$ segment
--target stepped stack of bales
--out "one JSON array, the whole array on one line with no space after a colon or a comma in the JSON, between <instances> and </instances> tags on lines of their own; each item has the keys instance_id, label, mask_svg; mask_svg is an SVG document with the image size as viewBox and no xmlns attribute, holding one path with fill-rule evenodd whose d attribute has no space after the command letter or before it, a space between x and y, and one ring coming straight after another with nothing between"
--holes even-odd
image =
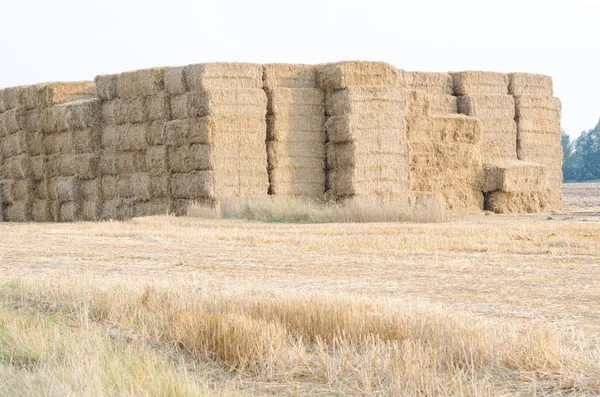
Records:
<instances>
[{"instance_id":1,"label":"stepped stack of bales","mask_svg":"<svg viewBox=\"0 0 600 397\"><path fill-rule=\"evenodd\" d=\"M518 128L518 141L517 145L518 157L521 160L545 165L547 174L548 201L546 206L543 210L553 209L557 210L562 208L562 158L561 135L561 101L553 95L552 79L548 76L523 73L514 73L509 75L511 93L515 96L516 112L516 117Z\"/></svg>"},{"instance_id":2,"label":"stepped stack of bales","mask_svg":"<svg viewBox=\"0 0 600 397\"><path fill-rule=\"evenodd\" d=\"M95 178L94 157L98 147L84 144L83 140L90 137L97 138L99 122L97 100L93 99L94 82L57 82L10 88L2 90L2 116L2 133L5 137L2 141L3 177L8 179L5 197L6 205L6 221L69 221L82 219L82 202L74 200L64 206L59 199L56 187L58 178L64 175L74 176L81 172L83 178ZM75 197L69 192L69 197Z\"/></svg>"},{"instance_id":3,"label":"stepped stack of bales","mask_svg":"<svg viewBox=\"0 0 600 397\"><path fill-rule=\"evenodd\" d=\"M242 63L209 63L186 66L169 76L169 85L172 94L171 101L172 121L166 125L166 138L169 149L169 165L172 171L171 190L177 213L184 213L189 202L198 201L208 204L216 204L222 199L228 197L259 197L268 195L267 155L265 146L267 101L263 86L263 70L261 65Z\"/></svg>"},{"instance_id":4,"label":"stepped stack of bales","mask_svg":"<svg viewBox=\"0 0 600 397\"><path fill-rule=\"evenodd\" d=\"M416 90L423 91L429 94L430 110L432 114L457 114L457 99L453 94L452 76L448 73L426 72L404 72L407 88L411 90Z\"/></svg>"},{"instance_id":5,"label":"stepped stack of bales","mask_svg":"<svg viewBox=\"0 0 600 397\"><path fill-rule=\"evenodd\" d=\"M101 75L96 77L97 94L102 100L102 149L101 158L103 210L102 217L106 219L121 219L138 216L165 214L171 210L170 185L170 173L166 166L165 125L171 119L170 96L165 90L165 68L153 68L126 72L114 75Z\"/></svg>"},{"instance_id":6,"label":"stepped stack of bales","mask_svg":"<svg viewBox=\"0 0 600 397\"><path fill-rule=\"evenodd\" d=\"M264 86L268 99L267 134L267 148L269 175L269 190L272 195L293 196L302 196L321 199L325 190L325 108L324 91L318 87L317 70L313 65L269 64L264 66Z\"/></svg>"},{"instance_id":7,"label":"stepped stack of bales","mask_svg":"<svg viewBox=\"0 0 600 397\"><path fill-rule=\"evenodd\" d=\"M481 123L475 118L462 115L449 115L431 114L429 96L425 91L409 90L407 97L406 117L408 138L411 150L410 177L412 191L425 191L441 193L445 197L447 209L459 212L472 212L481 210L483 206L480 177L481 172L480 147Z\"/></svg>"},{"instance_id":8,"label":"stepped stack of bales","mask_svg":"<svg viewBox=\"0 0 600 397\"><path fill-rule=\"evenodd\" d=\"M478 118L481 122L482 128L481 152L484 163L506 160L517 160L516 146L517 130L515 119L515 111L514 98L508 94L508 78L506 74L489 72L466 71L453 73L454 87L455 92L458 96L458 109L459 113Z\"/></svg>"},{"instance_id":9,"label":"stepped stack of bales","mask_svg":"<svg viewBox=\"0 0 600 397\"><path fill-rule=\"evenodd\" d=\"M327 167L328 195L333 199L364 197L394 198L406 194L409 189L408 170L409 156L404 117L405 101L405 89L399 71L389 64L376 62L342 62L323 66L320 71L322 87L326 90L327 132Z\"/></svg>"}]
</instances>

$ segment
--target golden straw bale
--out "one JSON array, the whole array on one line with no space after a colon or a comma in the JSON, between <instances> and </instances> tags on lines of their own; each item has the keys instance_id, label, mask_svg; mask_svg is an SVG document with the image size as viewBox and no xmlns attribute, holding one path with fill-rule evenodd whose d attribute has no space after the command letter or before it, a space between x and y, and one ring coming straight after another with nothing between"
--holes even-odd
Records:
<instances>
[{"instance_id":1,"label":"golden straw bale","mask_svg":"<svg viewBox=\"0 0 600 397\"><path fill-rule=\"evenodd\" d=\"M481 123L477 118L460 115L435 115L430 118L430 133L433 141L458 142L464 142L474 144L478 143L481 137Z\"/></svg>"},{"instance_id":2,"label":"golden straw bale","mask_svg":"<svg viewBox=\"0 0 600 397\"><path fill-rule=\"evenodd\" d=\"M408 89L425 91L430 94L443 96L444 95L453 95L453 87L451 75L447 73L429 72L405 72L404 74L406 81L406 85Z\"/></svg>"},{"instance_id":3,"label":"golden straw bale","mask_svg":"<svg viewBox=\"0 0 600 397\"><path fill-rule=\"evenodd\" d=\"M483 184L482 191L489 192L500 190L506 192L527 192L538 191L546 189L547 176L546 173L546 167L540 164L517 161L506 160L493 163L487 163L483 165Z\"/></svg>"},{"instance_id":4,"label":"golden straw bale","mask_svg":"<svg viewBox=\"0 0 600 397\"><path fill-rule=\"evenodd\" d=\"M517 118L536 119L560 120L562 107L560 100L555 97L542 96L526 95L515 97L516 113Z\"/></svg>"},{"instance_id":5,"label":"golden straw bale","mask_svg":"<svg viewBox=\"0 0 600 397\"><path fill-rule=\"evenodd\" d=\"M481 119L509 119L513 120L515 117L515 99L510 95L470 95L466 96L458 97L458 111L463 114Z\"/></svg>"},{"instance_id":6,"label":"golden straw bale","mask_svg":"<svg viewBox=\"0 0 600 397\"><path fill-rule=\"evenodd\" d=\"M287 142L267 141L267 152L273 152L276 156L293 157L310 157L325 158L325 144L320 142Z\"/></svg>"},{"instance_id":7,"label":"golden straw bale","mask_svg":"<svg viewBox=\"0 0 600 397\"><path fill-rule=\"evenodd\" d=\"M526 95L532 95L552 97L553 93L553 87L552 78L546 75L525 73L508 73L509 83L509 93L515 96Z\"/></svg>"},{"instance_id":8,"label":"golden straw bale","mask_svg":"<svg viewBox=\"0 0 600 397\"><path fill-rule=\"evenodd\" d=\"M293 167L288 166L284 167L280 167L269 170L269 177L272 184L275 183L282 185L287 184L304 183L317 184L321 184L324 190L325 176L325 172L324 167L320 166L308 167Z\"/></svg>"},{"instance_id":9,"label":"golden straw bale","mask_svg":"<svg viewBox=\"0 0 600 397\"><path fill-rule=\"evenodd\" d=\"M212 160L211 147L205 144L196 144L189 146L172 147L169 152L169 169L177 173L185 173L196 170L208 170L213 168Z\"/></svg>"},{"instance_id":10,"label":"golden straw bale","mask_svg":"<svg viewBox=\"0 0 600 397\"><path fill-rule=\"evenodd\" d=\"M377 177L382 170L387 167L374 166L367 168L360 168L353 167L330 170L328 174L329 187L328 194L338 199L340 198L357 196L376 197L394 197L408 191L408 181L399 177Z\"/></svg>"},{"instance_id":11,"label":"golden straw bale","mask_svg":"<svg viewBox=\"0 0 600 397\"><path fill-rule=\"evenodd\" d=\"M473 71L464 71L451 73L454 87L454 95L477 95L481 94L490 95L499 95L508 94L508 76L504 73Z\"/></svg>"},{"instance_id":12,"label":"golden straw bale","mask_svg":"<svg viewBox=\"0 0 600 397\"><path fill-rule=\"evenodd\" d=\"M106 101L111 100L117 98L117 94L118 74L111 74L109 75L99 75L95 77L95 83L97 96L101 99Z\"/></svg>"},{"instance_id":13,"label":"golden straw bale","mask_svg":"<svg viewBox=\"0 0 600 397\"><path fill-rule=\"evenodd\" d=\"M47 200L33 200L31 208L32 213L32 217L31 217L34 222L53 222L52 215L50 209L50 202Z\"/></svg>"},{"instance_id":14,"label":"golden straw bale","mask_svg":"<svg viewBox=\"0 0 600 397\"><path fill-rule=\"evenodd\" d=\"M39 85L38 103L37 101L34 107L40 107L44 108L66 103L71 102L84 100L95 99L96 95L96 89L94 81L76 81L74 82L57 82L47 83Z\"/></svg>"},{"instance_id":15,"label":"golden straw bale","mask_svg":"<svg viewBox=\"0 0 600 397\"><path fill-rule=\"evenodd\" d=\"M537 119L520 117L518 120L518 132L520 136L531 134L544 134L556 136L560 136L561 132L561 127L560 120L542 119Z\"/></svg>"},{"instance_id":16,"label":"golden straw bale","mask_svg":"<svg viewBox=\"0 0 600 397\"><path fill-rule=\"evenodd\" d=\"M179 120L166 123L166 144L170 146L180 146L198 143L212 143L218 140L222 142L228 138L235 137L239 140L245 138L265 141L266 137L266 122L264 114L263 115L247 116L225 115L203 117L195 120Z\"/></svg>"},{"instance_id":17,"label":"golden straw bale","mask_svg":"<svg viewBox=\"0 0 600 397\"><path fill-rule=\"evenodd\" d=\"M406 101L405 114L407 138L411 141L424 140L429 140L428 133L427 133L431 111L429 99L429 95L422 91L414 90L406 90Z\"/></svg>"},{"instance_id":18,"label":"golden straw bale","mask_svg":"<svg viewBox=\"0 0 600 397\"><path fill-rule=\"evenodd\" d=\"M151 175L159 175L164 174L170 171L168 161L167 146L153 146L149 147L146 151L146 163L148 171Z\"/></svg>"},{"instance_id":19,"label":"golden straw bale","mask_svg":"<svg viewBox=\"0 0 600 397\"><path fill-rule=\"evenodd\" d=\"M171 113L173 119L198 118L212 115L265 116L267 109L267 99L264 91L257 89L230 89L215 88L207 90L175 96L171 97Z\"/></svg>"},{"instance_id":20,"label":"golden straw bale","mask_svg":"<svg viewBox=\"0 0 600 397\"><path fill-rule=\"evenodd\" d=\"M210 198L215 197L214 186L214 177L212 171L197 171L190 173L182 174L176 173L172 174L171 185L172 196L177 199L181 199Z\"/></svg>"},{"instance_id":21,"label":"golden straw bale","mask_svg":"<svg viewBox=\"0 0 600 397\"><path fill-rule=\"evenodd\" d=\"M457 97L452 95L429 95L430 108L431 114L454 114L458 113Z\"/></svg>"},{"instance_id":22,"label":"golden straw bale","mask_svg":"<svg viewBox=\"0 0 600 397\"><path fill-rule=\"evenodd\" d=\"M392 166L399 162L405 162L407 154L402 152L402 149L392 150L385 145L377 144L365 145L354 142L334 143L331 142L327 144L327 167L330 169L341 167L369 165L379 162Z\"/></svg>"},{"instance_id":23,"label":"golden straw bale","mask_svg":"<svg viewBox=\"0 0 600 397\"><path fill-rule=\"evenodd\" d=\"M210 63L189 65L184 67L186 84L189 91L200 91L208 89L221 88L228 88L263 89L262 73L263 75L262 65L247 63L218 63Z\"/></svg>"},{"instance_id":24,"label":"golden straw bale","mask_svg":"<svg viewBox=\"0 0 600 397\"><path fill-rule=\"evenodd\" d=\"M403 74L391 65L383 62L344 61L344 62L333 63L324 65L319 68L319 78L321 87L330 90L334 90L343 89L350 86L398 86L400 79Z\"/></svg>"},{"instance_id":25,"label":"golden straw bale","mask_svg":"<svg viewBox=\"0 0 600 397\"><path fill-rule=\"evenodd\" d=\"M170 103L170 97L163 92L155 95L144 97L145 115L145 119L148 121L164 120L168 120L171 118Z\"/></svg>"},{"instance_id":26,"label":"golden straw bale","mask_svg":"<svg viewBox=\"0 0 600 397\"><path fill-rule=\"evenodd\" d=\"M289 183L273 182L270 186L270 192L272 195L283 196L298 196L319 198L324 195L325 187L324 181L321 183L300 182L293 178Z\"/></svg>"},{"instance_id":27,"label":"golden straw bale","mask_svg":"<svg viewBox=\"0 0 600 397\"><path fill-rule=\"evenodd\" d=\"M275 115L304 115L325 114L325 95L323 90L312 88L282 88L278 87L269 91L268 96L268 114Z\"/></svg>"},{"instance_id":28,"label":"golden straw bale","mask_svg":"<svg viewBox=\"0 0 600 397\"><path fill-rule=\"evenodd\" d=\"M326 138L325 121L325 114L317 114L315 115L287 115L267 116L267 139L275 141L304 142L324 142Z\"/></svg>"},{"instance_id":29,"label":"golden straw bale","mask_svg":"<svg viewBox=\"0 0 600 397\"><path fill-rule=\"evenodd\" d=\"M501 214L508 213L535 213L544 212L550 209L551 205L550 194L548 190L531 192L513 192L495 191L487 194L485 201L485 209Z\"/></svg>"},{"instance_id":30,"label":"golden straw bale","mask_svg":"<svg viewBox=\"0 0 600 397\"><path fill-rule=\"evenodd\" d=\"M148 96L160 93L164 88L164 75L166 68L151 68L125 72L118 75L117 82L117 95L121 98L131 98Z\"/></svg>"},{"instance_id":31,"label":"golden straw bale","mask_svg":"<svg viewBox=\"0 0 600 397\"><path fill-rule=\"evenodd\" d=\"M165 70L164 75L164 84L165 90L168 94L173 95L184 94L187 90L187 86L185 78L185 67L172 67Z\"/></svg>"},{"instance_id":32,"label":"golden straw bale","mask_svg":"<svg viewBox=\"0 0 600 397\"><path fill-rule=\"evenodd\" d=\"M371 117L369 118L348 114L341 116L335 116L329 117L326 123L328 141L333 142L362 141L368 141L376 137L386 136L395 141L402 142L406 142L405 125L405 121L400 112L398 114L387 117Z\"/></svg>"},{"instance_id":33,"label":"golden straw bale","mask_svg":"<svg viewBox=\"0 0 600 397\"><path fill-rule=\"evenodd\" d=\"M402 113L406 106L406 89L398 87L374 86L358 86L335 91L327 94L326 101L327 114L331 116L349 114L371 114L376 113L391 114Z\"/></svg>"},{"instance_id":34,"label":"golden straw bale","mask_svg":"<svg viewBox=\"0 0 600 397\"><path fill-rule=\"evenodd\" d=\"M282 167L290 167L317 168L324 168L325 164L325 155L319 156L291 156L285 152L276 145L272 144L280 142L267 142L267 161L269 169L274 169ZM318 144L322 147L317 150L324 152L323 144Z\"/></svg>"},{"instance_id":35,"label":"golden straw bale","mask_svg":"<svg viewBox=\"0 0 600 397\"><path fill-rule=\"evenodd\" d=\"M264 89L271 90L277 87L298 88L318 88L318 82L317 69L314 65L296 64L282 64L275 63L263 65L263 73Z\"/></svg>"}]
</instances>

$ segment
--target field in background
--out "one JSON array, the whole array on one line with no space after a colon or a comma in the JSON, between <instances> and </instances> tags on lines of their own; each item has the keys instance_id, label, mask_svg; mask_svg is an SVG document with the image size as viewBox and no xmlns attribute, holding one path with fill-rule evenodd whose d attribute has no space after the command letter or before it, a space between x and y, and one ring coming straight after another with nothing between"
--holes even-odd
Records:
<instances>
[{"instance_id":1,"label":"field in background","mask_svg":"<svg viewBox=\"0 0 600 397\"><path fill-rule=\"evenodd\" d=\"M562 213L527 215L476 215L453 218L443 223L291 224L193 218L154 217L122 222L61 224L0 224L0 396L27 395L438 395L589 395L600 393L600 184L565 184L565 201L569 207Z\"/></svg>"}]
</instances>

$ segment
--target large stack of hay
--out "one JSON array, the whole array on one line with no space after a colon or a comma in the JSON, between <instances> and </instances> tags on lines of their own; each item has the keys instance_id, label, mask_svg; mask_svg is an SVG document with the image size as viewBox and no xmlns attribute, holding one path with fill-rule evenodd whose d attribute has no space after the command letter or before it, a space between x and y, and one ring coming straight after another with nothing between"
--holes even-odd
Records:
<instances>
[{"instance_id":1,"label":"large stack of hay","mask_svg":"<svg viewBox=\"0 0 600 397\"><path fill-rule=\"evenodd\" d=\"M4 169L4 177L10 179L6 186L6 220L17 221L70 221L83 219L84 215L80 184L75 184L72 190L59 195L58 186L65 187L59 180L66 176L73 177L78 175L87 180L96 178L97 146L99 119L99 103L93 97L94 82L56 82L4 89L2 95L2 108L9 111L4 114L1 130L7 133L2 145ZM61 197L69 196L69 201L62 202Z\"/></svg>"},{"instance_id":2,"label":"large stack of hay","mask_svg":"<svg viewBox=\"0 0 600 397\"><path fill-rule=\"evenodd\" d=\"M277 64L264 65L264 86L268 99L267 134L267 146L269 177L269 192L274 195L293 196L302 196L321 199L325 190L325 122L324 91L318 87L317 72L316 67L309 65Z\"/></svg>"},{"instance_id":3,"label":"large stack of hay","mask_svg":"<svg viewBox=\"0 0 600 397\"><path fill-rule=\"evenodd\" d=\"M261 65L242 63L208 63L183 67L169 73L169 91L172 95L171 100L172 121L166 125L166 138L169 149L169 164L172 171L171 190L177 213L184 213L188 204L194 201L215 204L225 197L259 197L268 195L267 155L265 146L267 101L263 86L263 70Z\"/></svg>"},{"instance_id":4,"label":"large stack of hay","mask_svg":"<svg viewBox=\"0 0 600 397\"><path fill-rule=\"evenodd\" d=\"M416 90L423 91L429 94L430 110L432 114L457 114L457 99L453 94L452 76L448 73L426 72L405 72L404 76L407 88L411 90Z\"/></svg>"},{"instance_id":5,"label":"large stack of hay","mask_svg":"<svg viewBox=\"0 0 600 397\"><path fill-rule=\"evenodd\" d=\"M327 132L327 166L328 194L332 199L341 199L359 197L371 197L392 198L404 195L409 191L409 175L408 170L409 156L404 117L405 101L405 90L401 85L401 73L389 64L377 62L342 62L323 66L320 71L322 87L326 90Z\"/></svg>"},{"instance_id":6,"label":"large stack of hay","mask_svg":"<svg viewBox=\"0 0 600 397\"><path fill-rule=\"evenodd\" d=\"M103 205L102 219L121 219L138 216L165 214L171 210L170 183L170 174L166 164L167 153L164 133L166 124L171 118L169 94L165 90L165 68L153 68L112 75L101 75L96 77L97 94L102 100L102 148L101 152L102 192Z\"/></svg>"},{"instance_id":7,"label":"large stack of hay","mask_svg":"<svg viewBox=\"0 0 600 397\"><path fill-rule=\"evenodd\" d=\"M547 180L547 206L543 209L547 210L551 209L558 210L562 208L562 164L561 127L560 123L561 113L561 101L553 95L552 77L537 74L513 73L509 76L509 86L511 94L515 95L516 117L518 128L518 139L517 146L518 158L524 161L542 164L546 166Z\"/></svg>"},{"instance_id":8,"label":"large stack of hay","mask_svg":"<svg viewBox=\"0 0 600 397\"><path fill-rule=\"evenodd\" d=\"M507 160L517 160L516 144L517 140L517 129L515 121L515 107L513 97L508 94L508 78L506 74L490 72L467 71L453 73L453 79L455 83L455 92L458 96L458 109L459 113L478 118L482 125L481 155L484 163Z\"/></svg>"},{"instance_id":9,"label":"large stack of hay","mask_svg":"<svg viewBox=\"0 0 600 397\"><path fill-rule=\"evenodd\" d=\"M481 123L475 118L459 115L451 115L431 114L429 96L425 91L409 90L407 97L406 117L408 138L412 154L410 168L411 191L420 191L439 192L445 197L447 210L459 212L475 212L483 209L483 195L481 191L480 180L481 167L480 150Z\"/></svg>"}]
</instances>

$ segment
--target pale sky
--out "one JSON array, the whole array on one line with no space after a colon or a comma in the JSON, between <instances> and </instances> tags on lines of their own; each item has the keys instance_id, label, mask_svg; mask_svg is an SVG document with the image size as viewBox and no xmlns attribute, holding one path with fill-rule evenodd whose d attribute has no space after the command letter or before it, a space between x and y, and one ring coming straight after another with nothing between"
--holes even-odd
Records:
<instances>
[{"instance_id":1,"label":"pale sky","mask_svg":"<svg viewBox=\"0 0 600 397\"><path fill-rule=\"evenodd\" d=\"M600 0L541 1L521 0L486 1L482 0L396 1L303 0L299 1L251 0L194 1L190 0L104 0L100 1L70 0L4 0L0 8L0 87L59 80L92 80L95 75L156 66L170 66L216 61L319 63L343 60L368 60L385 61L405 70L434 71L482 70L506 72L518 71L553 75L555 93L563 102L563 129L573 136L594 127L600 118Z\"/></svg>"}]
</instances>

